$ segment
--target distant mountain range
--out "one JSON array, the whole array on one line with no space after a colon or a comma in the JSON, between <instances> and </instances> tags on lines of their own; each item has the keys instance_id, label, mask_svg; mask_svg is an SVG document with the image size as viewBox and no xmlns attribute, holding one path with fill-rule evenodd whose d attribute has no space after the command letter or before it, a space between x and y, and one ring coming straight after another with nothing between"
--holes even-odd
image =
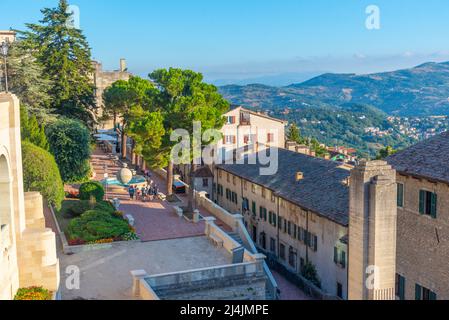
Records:
<instances>
[{"instance_id":1,"label":"distant mountain range","mask_svg":"<svg viewBox=\"0 0 449 320\"><path fill-rule=\"evenodd\" d=\"M280 87L256 84L246 85L230 85L219 87L220 92L232 103L265 110L278 110L286 108L297 109L307 107L341 107L348 103L371 105L390 115L410 116L449 115L449 62L439 63L424 63L414 68L388 72L364 75L348 74L337 74L327 73L301 83Z\"/></svg>"}]
</instances>

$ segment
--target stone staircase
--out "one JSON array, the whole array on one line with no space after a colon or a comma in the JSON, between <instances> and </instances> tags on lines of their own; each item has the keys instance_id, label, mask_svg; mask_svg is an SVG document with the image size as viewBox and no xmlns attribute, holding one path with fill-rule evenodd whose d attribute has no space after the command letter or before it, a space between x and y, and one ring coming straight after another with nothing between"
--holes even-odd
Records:
<instances>
[{"instance_id":1,"label":"stone staircase","mask_svg":"<svg viewBox=\"0 0 449 320\"><path fill-rule=\"evenodd\" d=\"M228 235L237 242L241 245L243 246L243 241L239 235L238 233L234 232L227 232Z\"/></svg>"}]
</instances>

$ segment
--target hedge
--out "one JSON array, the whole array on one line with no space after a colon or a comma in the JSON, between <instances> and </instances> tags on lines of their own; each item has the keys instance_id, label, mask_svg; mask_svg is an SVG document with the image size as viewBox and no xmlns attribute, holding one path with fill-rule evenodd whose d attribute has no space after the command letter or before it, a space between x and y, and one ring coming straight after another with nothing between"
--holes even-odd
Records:
<instances>
[{"instance_id":1,"label":"hedge","mask_svg":"<svg viewBox=\"0 0 449 320\"><path fill-rule=\"evenodd\" d=\"M58 209L60 209L63 200L65 196L64 187L58 167L52 155L48 152L28 142L23 141L22 144L22 152L23 174L24 189L26 192L35 191L40 192L49 203Z\"/></svg>"},{"instance_id":2,"label":"hedge","mask_svg":"<svg viewBox=\"0 0 449 320\"><path fill-rule=\"evenodd\" d=\"M96 181L91 181L82 184L79 189L79 194L80 200L90 200L92 196L98 201L102 201L104 197L105 193L104 189L102 184Z\"/></svg>"}]
</instances>

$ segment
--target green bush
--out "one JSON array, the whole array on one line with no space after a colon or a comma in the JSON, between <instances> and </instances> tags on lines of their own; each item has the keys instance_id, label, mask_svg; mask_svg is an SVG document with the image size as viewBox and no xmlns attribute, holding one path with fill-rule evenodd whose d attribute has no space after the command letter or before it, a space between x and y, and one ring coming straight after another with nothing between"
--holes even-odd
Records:
<instances>
[{"instance_id":1,"label":"green bush","mask_svg":"<svg viewBox=\"0 0 449 320\"><path fill-rule=\"evenodd\" d=\"M79 217L72 220L69 225L68 229L71 240L76 239L81 239L87 242L90 242L103 239L111 239L121 237L131 231L127 221L115 217L107 212L93 210L89 210Z\"/></svg>"},{"instance_id":2,"label":"green bush","mask_svg":"<svg viewBox=\"0 0 449 320\"><path fill-rule=\"evenodd\" d=\"M315 267L312 263L308 262L307 262L302 269L302 276L314 284L316 287L321 288L321 282L319 278Z\"/></svg>"},{"instance_id":3,"label":"green bush","mask_svg":"<svg viewBox=\"0 0 449 320\"><path fill-rule=\"evenodd\" d=\"M115 210L111 203L106 201L94 202L83 200L79 201L72 201L68 204L66 209L66 213L72 217L78 217L87 211L92 210L100 211L110 213L108 214L114 215Z\"/></svg>"},{"instance_id":4,"label":"green bush","mask_svg":"<svg viewBox=\"0 0 449 320\"><path fill-rule=\"evenodd\" d=\"M50 151L55 157L56 162L58 165L64 182L79 182L88 179L90 172L89 158L91 153L90 144L90 134L88 130L81 122L70 119L60 119L47 126L46 131L47 138L50 145Z\"/></svg>"},{"instance_id":5,"label":"green bush","mask_svg":"<svg viewBox=\"0 0 449 320\"><path fill-rule=\"evenodd\" d=\"M79 194L80 200L90 200L92 196L93 197L98 201L102 201L103 197L104 199L105 192L102 184L96 181L91 181L82 184L79 189Z\"/></svg>"},{"instance_id":6,"label":"green bush","mask_svg":"<svg viewBox=\"0 0 449 320\"><path fill-rule=\"evenodd\" d=\"M14 300L52 300L52 296L50 292L42 287L30 287L28 288L20 288L17 292L14 298Z\"/></svg>"},{"instance_id":7,"label":"green bush","mask_svg":"<svg viewBox=\"0 0 449 320\"><path fill-rule=\"evenodd\" d=\"M47 201L58 209L60 208L65 195L64 188L60 173L53 156L48 152L28 142L23 141L22 144L23 181L25 191L35 191L40 192Z\"/></svg>"}]
</instances>

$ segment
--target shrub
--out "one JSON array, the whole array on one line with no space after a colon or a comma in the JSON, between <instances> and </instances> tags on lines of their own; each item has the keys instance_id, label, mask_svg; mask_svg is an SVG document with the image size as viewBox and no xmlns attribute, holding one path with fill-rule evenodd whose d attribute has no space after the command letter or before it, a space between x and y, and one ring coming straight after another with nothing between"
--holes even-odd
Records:
<instances>
[{"instance_id":1,"label":"shrub","mask_svg":"<svg viewBox=\"0 0 449 320\"><path fill-rule=\"evenodd\" d=\"M79 196L81 200L90 200L92 196L93 197L98 201L102 201L105 194L104 188L103 187L101 183L94 181L90 181L92 182L87 182L82 184L80 187L79 192Z\"/></svg>"},{"instance_id":2,"label":"shrub","mask_svg":"<svg viewBox=\"0 0 449 320\"><path fill-rule=\"evenodd\" d=\"M14 298L14 300L52 300L52 294L47 290L42 287L30 287L28 288L22 288L18 290Z\"/></svg>"},{"instance_id":3,"label":"shrub","mask_svg":"<svg viewBox=\"0 0 449 320\"><path fill-rule=\"evenodd\" d=\"M91 153L90 146L90 135L88 130L81 122L70 119L59 119L47 126L46 131L47 138L50 145L50 151L55 157L56 162L58 165L64 182L79 182L88 179L90 172L89 158Z\"/></svg>"},{"instance_id":4,"label":"shrub","mask_svg":"<svg viewBox=\"0 0 449 320\"><path fill-rule=\"evenodd\" d=\"M80 216L87 211L92 210L100 211L109 213L110 214L114 214L115 209L112 206L109 202L104 201L96 202L92 203L91 201L81 200L79 201L72 201L68 202L70 203L67 207L66 212L67 214L73 217L78 217Z\"/></svg>"},{"instance_id":5,"label":"shrub","mask_svg":"<svg viewBox=\"0 0 449 320\"><path fill-rule=\"evenodd\" d=\"M64 188L60 173L53 156L48 152L36 146L29 142L22 142L23 181L25 191L35 191L40 192L47 201L58 209L60 208L65 195Z\"/></svg>"},{"instance_id":6,"label":"shrub","mask_svg":"<svg viewBox=\"0 0 449 320\"><path fill-rule=\"evenodd\" d=\"M90 242L98 240L120 237L129 232L129 225L125 220L119 219L111 215L110 213L96 210L89 210L83 214L78 218L73 219L70 223L68 229L70 235L70 239L81 239L87 242Z\"/></svg>"},{"instance_id":7,"label":"shrub","mask_svg":"<svg viewBox=\"0 0 449 320\"><path fill-rule=\"evenodd\" d=\"M312 263L308 262L307 262L302 269L302 276L314 284L316 287L321 288L321 282L319 278L315 267Z\"/></svg>"}]
</instances>

